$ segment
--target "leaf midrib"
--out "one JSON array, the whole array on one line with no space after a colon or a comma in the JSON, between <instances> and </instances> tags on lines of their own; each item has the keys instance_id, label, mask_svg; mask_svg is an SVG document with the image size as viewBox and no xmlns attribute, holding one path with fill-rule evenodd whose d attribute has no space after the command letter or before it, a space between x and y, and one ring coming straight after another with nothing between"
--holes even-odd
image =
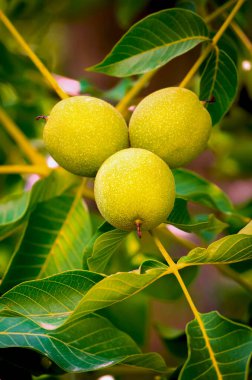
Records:
<instances>
[{"instance_id":1,"label":"leaf midrib","mask_svg":"<svg viewBox=\"0 0 252 380\"><path fill-rule=\"evenodd\" d=\"M49 261L51 258L55 248L59 243L61 237L65 228L68 224L69 223L68 220L72 215L75 210L75 208L81 197L82 193L83 185L81 184L78 191L77 192L75 197L64 221L61 227L58 231L57 237L52 245L50 250L44 263L41 267L40 271L37 277L38 278L40 278L42 276L46 269Z\"/></svg>"},{"instance_id":2,"label":"leaf midrib","mask_svg":"<svg viewBox=\"0 0 252 380\"><path fill-rule=\"evenodd\" d=\"M173 45L182 43L187 41L196 40L198 39L202 41L210 41L210 39L209 37L198 35L200 36L197 36L187 37L179 40L173 41L172 42L157 46L157 47L150 49L147 50L138 54L133 55L129 57L113 63L107 65L103 65L102 61L101 64L94 67L94 69L104 68L108 68L114 65L119 62L121 62L119 63L125 62L134 58L134 59L139 56L144 56L142 55L148 54L154 51L162 49ZM118 53L112 52L112 54L116 54ZM105 63L106 59L106 57L104 61Z\"/></svg>"}]
</instances>

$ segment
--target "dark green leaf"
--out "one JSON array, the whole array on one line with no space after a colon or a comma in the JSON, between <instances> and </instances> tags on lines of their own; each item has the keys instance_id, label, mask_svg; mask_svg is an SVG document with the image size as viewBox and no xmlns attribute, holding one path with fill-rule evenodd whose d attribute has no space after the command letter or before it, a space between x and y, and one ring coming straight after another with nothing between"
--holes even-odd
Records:
<instances>
[{"instance_id":1,"label":"dark green leaf","mask_svg":"<svg viewBox=\"0 0 252 380\"><path fill-rule=\"evenodd\" d=\"M235 65L237 64L238 60L238 48L237 44L239 44L239 41L234 40L234 36L232 36L226 32L227 33L224 33L218 42L218 46L220 50L224 52L231 58Z\"/></svg>"},{"instance_id":2,"label":"dark green leaf","mask_svg":"<svg viewBox=\"0 0 252 380\"><path fill-rule=\"evenodd\" d=\"M206 63L202 75L200 85L200 100L207 100L213 97L215 98L215 103L206 103L206 107L211 116L213 125L217 124L223 117L229 109L234 100L237 91L238 81L236 68L231 58L223 51L216 48L211 54Z\"/></svg>"},{"instance_id":3,"label":"dark green leaf","mask_svg":"<svg viewBox=\"0 0 252 380\"><path fill-rule=\"evenodd\" d=\"M198 232L202 231L209 232L216 234L220 233L224 229L226 228L227 224L223 223L212 214L193 217L189 214L187 207L187 201L181 198L176 198L174 207L172 211L167 220L167 223L171 224L180 229L187 232Z\"/></svg>"},{"instance_id":4,"label":"dark green leaf","mask_svg":"<svg viewBox=\"0 0 252 380\"><path fill-rule=\"evenodd\" d=\"M248 369L248 365L252 350L252 330L244 325L232 322L218 313L214 311L212 312L200 315L212 354L211 356L201 329L196 319L192 321L187 325L187 331L189 351L189 356L178 379L183 380L193 379L204 380L208 379L215 380L219 379L244 380Z\"/></svg>"},{"instance_id":5,"label":"dark green leaf","mask_svg":"<svg viewBox=\"0 0 252 380\"><path fill-rule=\"evenodd\" d=\"M147 368L151 368L157 371L166 371L166 367L164 362L158 354L141 354L139 349L133 340L124 333L117 329L106 319L97 315L90 315L75 321L60 328L55 331L49 331L40 327L30 320L23 317L15 318L1 318L0 348L13 347L24 347L34 349L46 355L60 367L69 372L83 372L95 370L113 365L119 363L138 366Z\"/></svg>"},{"instance_id":6,"label":"dark green leaf","mask_svg":"<svg viewBox=\"0 0 252 380\"><path fill-rule=\"evenodd\" d=\"M103 61L90 69L90 70L120 77L144 73L162 66L174 58L183 54L197 45L202 42L208 40L208 30L203 20L196 14L190 11L182 9L168 9L148 16L134 25L122 38Z\"/></svg>"},{"instance_id":7,"label":"dark green leaf","mask_svg":"<svg viewBox=\"0 0 252 380\"><path fill-rule=\"evenodd\" d=\"M227 196L219 187L212 183L204 179L198 175L191 171L183 169L174 169L173 172L175 179L176 189L176 193L177 197L182 198L189 201L193 201L207 206L218 210L224 213L229 213L233 211L233 207L230 200Z\"/></svg>"},{"instance_id":8,"label":"dark green leaf","mask_svg":"<svg viewBox=\"0 0 252 380\"><path fill-rule=\"evenodd\" d=\"M115 304L107 308L100 311L100 313L112 322L114 326L118 328L126 333L132 337L136 343L143 347L146 342L146 339L148 331L148 324L149 320L148 316L149 310L149 298L142 292L141 292L121 302Z\"/></svg>"}]
</instances>

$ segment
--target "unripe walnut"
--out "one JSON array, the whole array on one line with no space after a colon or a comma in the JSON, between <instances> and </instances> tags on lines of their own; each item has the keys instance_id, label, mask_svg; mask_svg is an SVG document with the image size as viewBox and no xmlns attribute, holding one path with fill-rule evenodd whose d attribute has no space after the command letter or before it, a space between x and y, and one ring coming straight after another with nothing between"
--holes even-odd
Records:
<instances>
[{"instance_id":1,"label":"unripe walnut","mask_svg":"<svg viewBox=\"0 0 252 380\"><path fill-rule=\"evenodd\" d=\"M159 90L149 95L142 100L135 109L131 117L129 126L130 142L132 147L143 148L151 151L160 157L172 168L179 167L188 163L198 156L206 147L211 131L211 119L210 115L198 98L194 92L183 88L175 87L170 87Z\"/></svg>"}]
</instances>

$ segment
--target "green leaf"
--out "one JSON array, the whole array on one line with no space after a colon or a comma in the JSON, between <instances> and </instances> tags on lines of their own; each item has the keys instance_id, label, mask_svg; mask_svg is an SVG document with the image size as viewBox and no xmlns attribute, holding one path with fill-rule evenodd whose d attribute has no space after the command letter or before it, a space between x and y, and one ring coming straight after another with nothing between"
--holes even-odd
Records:
<instances>
[{"instance_id":1,"label":"green leaf","mask_svg":"<svg viewBox=\"0 0 252 380\"><path fill-rule=\"evenodd\" d=\"M59 196L71 188L78 183L78 177L72 175L64 170L54 170L48 177L37 182L35 184L30 191L19 194L16 194L9 196L1 201L0 206L0 236L15 228L18 223L22 221L25 216L35 207L37 203L44 202L53 198Z\"/></svg>"},{"instance_id":2,"label":"green leaf","mask_svg":"<svg viewBox=\"0 0 252 380\"><path fill-rule=\"evenodd\" d=\"M34 322L45 328L51 329L55 329L64 323L74 310L87 292L98 282L102 280L105 276L91 272L78 270L74 270L51 276L45 279L26 282L20 284L4 294L0 299L0 310L1 314L19 314L28 317Z\"/></svg>"},{"instance_id":3,"label":"green leaf","mask_svg":"<svg viewBox=\"0 0 252 380\"><path fill-rule=\"evenodd\" d=\"M225 52L216 48L211 54L206 63L201 77L200 88L200 99L203 100L211 99L213 95L215 99L215 103L206 103L206 108L209 112L211 116L213 125L218 124L229 109L233 102L237 92L238 84L237 70L233 61Z\"/></svg>"},{"instance_id":4,"label":"green leaf","mask_svg":"<svg viewBox=\"0 0 252 380\"><path fill-rule=\"evenodd\" d=\"M100 311L100 313L113 323L113 325L126 333L132 337L136 343L143 347L147 343L146 340L148 332L149 318L149 298L142 292L141 292L123 301L117 303L111 306ZM134 318L131 316L134 315Z\"/></svg>"},{"instance_id":5,"label":"green leaf","mask_svg":"<svg viewBox=\"0 0 252 380\"><path fill-rule=\"evenodd\" d=\"M1 313L11 315L20 314L28 317L33 321L44 327L49 324L48 328L54 329L66 322L69 319L75 319L101 309L128 298L139 292L162 276L167 273L168 267L161 264L159 268L149 265L146 273L132 272L118 273L104 278L98 274L86 271L72 271L49 277L42 280L36 280L22 283L11 289L0 298Z\"/></svg>"},{"instance_id":6,"label":"green leaf","mask_svg":"<svg viewBox=\"0 0 252 380\"><path fill-rule=\"evenodd\" d=\"M133 365L153 369L161 372L166 371L166 366L161 357L157 354L142 354L133 340L126 334L117 329L106 319L97 315L89 315L70 324L67 324L53 332L43 329L28 319L20 317L18 318L4 318L0 319L1 330L0 333L0 348L13 347L24 347L34 349L46 355L60 367L66 371L73 372L84 372L91 371L110 366L119 363L123 363L129 365Z\"/></svg>"},{"instance_id":7,"label":"green leaf","mask_svg":"<svg viewBox=\"0 0 252 380\"><path fill-rule=\"evenodd\" d=\"M92 256L88 260L88 265L90 270L93 271L103 273L109 261L112 256L117 250L121 244L128 234L128 231L123 231L116 229L104 233L96 239L93 248Z\"/></svg>"},{"instance_id":8,"label":"green leaf","mask_svg":"<svg viewBox=\"0 0 252 380\"><path fill-rule=\"evenodd\" d=\"M219 264L232 263L252 259L252 235L238 234L236 235L230 235L223 238L209 245L208 248L202 248L198 247L190 251L188 255L184 256L179 259L178 263L195 264Z\"/></svg>"},{"instance_id":9,"label":"green leaf","mask_svg":"<svg viewBox=\"0 0 252 380\"><path fill-rule=\"evenodd\" d=\"M208 30L203 20L196 14L190 11L182 9L169 9L152 14L135 24L121 39L103 61L88 70L105 73L109 75L121 77L144 73L162 66L174 58L183 54L202 42L208 40Z\"/></svg>"},{"instance_id":10,"label":"green leaf","mask_svg":"<svg viewBox=\"0 0 252 380\"><path fill-rule=\"evenodd\" d=\"M208 337L213 356L211 357L200 327L196 320L191 321L188 325L186 330L188 338L189 356L180 374L179 379L184 380L192 379L203 380L209 379L214 380L222 379L241 380L245 380L252 349L252 330L244 325L232 322L218 313L214 311L212 312L200 315L205 331Z\"/></svg>"},{"instance_id":11,"label":"green leaf","mask_svg":"<svg viewBox=\"0 0 252 380\"><path fill-rule=\"evenodd\" d=\"M104 222L98 227L96 231L86 245L83 252L83 269L89 269L88 262L89 257L91 257L93 252L95 242L100 236L106 232L116 229L107 222Z\"/></svg>"},{"instance_id":12,"label":"green leaf","mask_svg":"<svg viewBox=\"0 0 252 380\"><path fill-rule=\"evenodd\" d=\"M224 52L231 58L235 65L237 64L238 60L238 49L239 41L236 41L233 35L229 35L232 30L228 30L228 31L224 33L218 42L218 48L222 51ZM214 37L214 32L213 35Z\"/></svg>"},{"instance_id":13,"label":"green leaf","mask_svg":"<svg viewBox=\"0 0 252 380\"><path fill-rule=\"evenodd\" d=\"M151 268L151 264L148 265L148 269L145 273L141 274L137 271L126 273L128 272L117 273L109 276L93 286L87 293L77 307L72 316L73 319L80 317L81 315L85 315L109 306L128 298L136 294L163 276L168 272L169 268L161 263L158 268L156 264Z\"/></svg>"},{"instance_id":14,"label":"green leaf","mask_svg":"<svg viewBox=\"0 0 252 380\"><path fill-rule=\"evenodd\" d=\"M201 232L199 231L211 232L215 234L218 234L226 228L227 224L222 222L216 218L214 214L196 216L192 217L189 213L187 207L187 201L181 198L176 198L174 207L172 211L167 220L167 223L172 225L184 231L189 232Z\"/></svg>"},{"instance_id":15,"label":"green leaf","mask_svg":"<svg viewBox=\"0 0 252 380\"><path fill-rule=\"evenodd\" d=\"M174 169L173 174L175 179L176 189L176 193L177 197L184 199L188 201L193 201L202 204L220 211L224 213L229 213L233 212L233 207L231 202L227 196L219 187L212 183L204 179L198 175L191 171L183 169Z\"/></svg>"},{"instance_id":16,"label":"green leaf","mask_svg":"<svg viewBox=\"0 0 252 380\"><path fill-rule=\"evenodd\" d=\"M23 238L20 245L14 254L6 274L3 279L0 290L5 291L18 283L36 278L47 276L68 270L82 268L82 258L83 248L91 236L91 225L88 211L81 198L79 191L76 196L66 194L43 203L39 203L31 215Z\"/></svg>"}]
</instances>

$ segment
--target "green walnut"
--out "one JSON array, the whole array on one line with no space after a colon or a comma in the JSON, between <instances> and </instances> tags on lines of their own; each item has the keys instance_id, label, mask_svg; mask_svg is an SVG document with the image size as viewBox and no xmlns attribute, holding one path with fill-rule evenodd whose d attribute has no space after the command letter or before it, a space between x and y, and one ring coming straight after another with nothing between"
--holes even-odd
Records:
<instances>
[{"instance_id":1,"label":"green walnut","mask_svg":"<svg viewBox=\"0 0 252 380\"><path fill-rule=\"evenodd\" d=\"M120 150L128 147L128 129L125 121L120 113L110 104L98 98L87 96L75 96L63 100L57 103L53 108L49 116L45 126L43 136L46 147L53 158L65 169L75 174L88 177L93 177L96 173L103 162L111 155Z\"/></svg>"},{"instance_id":2,"label":"green walnut","mask_svg":"<svg viewBox=\"0 0 252 380\"><path fill-rule=\"evenodd\" d=\"M163 222L165 222L173 207L175 198L175 186L173 174L166 163L152 152L143 149L135 148L130 148L119 151L107 159L100 168L96 176L94 190L95 198L99 211L106 220L115 227L124 230L132 230L137 229L140 236L142 230L149 230L154 228Z\"/></svg>"},{"instance_id":3,"label":"green walnut","mask_svg":"<svg viewBox=\"0 0 252 380\"><path fill-rule=\"evenodd\" d=\"M159 90L147 96L138 104L131 117L129 127L130 142L132 147L144 148L151 151L159 156L172 168L179 167L188 163L198 156L206 147L211 131L211 118L208 112L200 101L195 93L187 89L176 87L172 87Z\"/></svg>"}]
</instances>

